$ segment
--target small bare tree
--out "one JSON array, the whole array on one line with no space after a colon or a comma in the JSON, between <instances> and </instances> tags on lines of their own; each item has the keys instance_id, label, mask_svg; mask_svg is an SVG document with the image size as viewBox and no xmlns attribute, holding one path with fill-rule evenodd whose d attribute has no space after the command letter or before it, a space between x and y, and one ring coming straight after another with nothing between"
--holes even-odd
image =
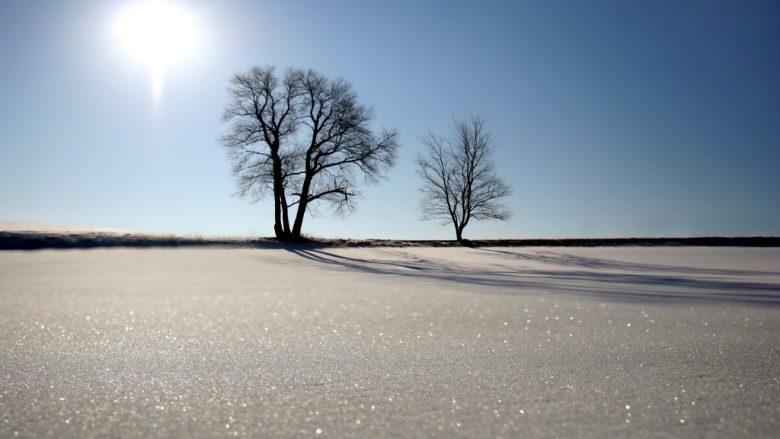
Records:
<instances>
[{"instance_id":1,"label":"small bare tree","mask_svg":"<svg viewBox=\"0 0 780 439\"><path fill-rule=\"evenodd\" d=\"M463 231L471 220L507 220L512 214L500 200L511 193L511 189L495 172L493 162L489 159L492 152L491 137L485 128L484 120L478 116L465 120L454 121L454 135L450 138L440 137L430 132L423 140L425 151L417 157L418 171L423 179L421 212L424 220L443 220L445 224L451 222L454 227L457 241L463 242Z\"/></svg>"},{"instance_id":2,"label":"small bare tree","mask_svg":"<svg viewBox=\"0 0 780 439\"><path fill-rule=\"evenodd\" d=\"M356 94L349 83L341 79L332 79L312 70L289 69L279 77L273 67L254 67L249 72L235 75L229 88L231 99L222 120L232 123L230 131L222 140L232 164L241 195L259 199L270 189L274 195L275 211L274 230L278 239L300 239L305 215L315 201L328 201L338 213L353 208L360 177L370 182L376 182L395 161L398 132L393 130L383 130L377 135L371 130L372 110L358 102ZM297 210L291 224L288 209L295 206Z\"/></svg>"}]
</instances>

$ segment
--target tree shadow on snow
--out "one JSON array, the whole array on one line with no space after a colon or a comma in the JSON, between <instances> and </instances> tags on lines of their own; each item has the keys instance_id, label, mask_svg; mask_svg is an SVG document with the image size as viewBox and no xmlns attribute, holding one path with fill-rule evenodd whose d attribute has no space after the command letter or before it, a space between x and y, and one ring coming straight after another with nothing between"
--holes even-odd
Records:
<instances>
[{"instance_id":1,"label":"tree shadow on snow","mask_svg":"<svg viewBox=\"0 0 780 439\"><path fill-rule=\"evenodd\" d=\"M556 252L518 252L480 248L469 251L488 252L501 256L507 264L489 266L465 265L431 259L426 259L400 251L388 251L389 259L351 257L316 248L288 248L287 250L306 259L338 268L378 275L401 276L425 280L453 282L469 286L481 287L478 292L509 294L521 294L531 292L563 293L608 300L652 302L713 302L758 305L780 306L780 283L770 281L780 275L780 271L774 272L728 269L717 269L636 263L588 257ZM517 260L541 263L550 268L528 268L517 264ZM754 278L773 276L769 281L755 281Z\"/></svg>"}]
</instances>

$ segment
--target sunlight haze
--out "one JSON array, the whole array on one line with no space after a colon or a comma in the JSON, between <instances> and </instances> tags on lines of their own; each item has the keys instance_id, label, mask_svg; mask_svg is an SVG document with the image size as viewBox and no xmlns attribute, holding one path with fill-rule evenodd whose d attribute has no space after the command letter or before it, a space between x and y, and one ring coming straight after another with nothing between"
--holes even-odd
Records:
<instances>
[{"instance_id":1,"label":"sunlight haze","mask_svg":"<svg viewBox=\"0 0 780 439\"><path fill-rule=\"evenodd\" d=\"M161 0L150 0L143 2L130 4L121 10L115 19L114 28L115 35L119 43L131 57L149 69L153 97L156 102L160 100L165 71L169 68L191 55L196 49L196 26L192 17L183 11L175 4Z\"/></svg>"}]
</instances>

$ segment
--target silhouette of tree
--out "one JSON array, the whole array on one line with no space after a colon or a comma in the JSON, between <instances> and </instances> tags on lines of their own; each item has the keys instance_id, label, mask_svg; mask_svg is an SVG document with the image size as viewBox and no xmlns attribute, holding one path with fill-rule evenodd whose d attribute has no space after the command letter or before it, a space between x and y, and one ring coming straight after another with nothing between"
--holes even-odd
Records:
<instances>
[{"instance_id":1,"label":"silhouette of tree","mask_svg":"<svg viewBox=\"0 0 780 439\"><path fill-rule=\"evenodd\" d=\"M468 120L455 121L452 138L446 138L430 133L423 139L425 151L417 157L418 172L423 179L421 211L423 220L443 220L443 224L452 223L455 230L456 238L459 242L463 242L463 230L473 220L507 220L512 213L500 201L511 193L511 188L495 173L493 162L489 159L492 152L491 137L485 128L484 119L477 117L473 117Z\"/></svg>"},{"instance_id":2,"label":"silhouette of tree","mask_svg":"<svg viewBox=\"0 0 780 439\"><path fill-rule=\"evenodd\" d=\"M337 213L343 213L354 208L354 200L359 194L357 187L360 181L376 182L395 162L398 133L394 130L383 130L376 135L370 127L374 111L360 103L351 85L342 79L331 79L313 70L288 69L279 77L273 67L254 67L245 73L235 74L228 89L232 100L223 114L223 121L231 123L230 132L221 139L232 165L239 189L237 194L257 200L272 190L275 206L274 231L278 239L300 239L304 217L315 201L328 201ZM297 210L291 225L288 210L295 206Z\"/></svg>"}]
</instances>

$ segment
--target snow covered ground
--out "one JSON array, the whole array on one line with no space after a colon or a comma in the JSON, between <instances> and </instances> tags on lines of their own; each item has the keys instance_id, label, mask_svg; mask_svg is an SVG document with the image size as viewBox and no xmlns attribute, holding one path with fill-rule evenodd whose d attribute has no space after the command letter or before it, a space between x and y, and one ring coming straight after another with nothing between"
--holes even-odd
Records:
<instances>
[{"instance_id":1,"label":"snow covered ground","mask_svg":"<svg viewBox=\"0 0 780 439\"><path fill-rule=\"evenodd\" d=\"M283 249L230 249L208 248L3 251L0 259L0 437L218 437L223 436L394 437L774 437L780 424L780 248L623 247L619 248L291 248Z\"/></svg>"}]
</instances>

